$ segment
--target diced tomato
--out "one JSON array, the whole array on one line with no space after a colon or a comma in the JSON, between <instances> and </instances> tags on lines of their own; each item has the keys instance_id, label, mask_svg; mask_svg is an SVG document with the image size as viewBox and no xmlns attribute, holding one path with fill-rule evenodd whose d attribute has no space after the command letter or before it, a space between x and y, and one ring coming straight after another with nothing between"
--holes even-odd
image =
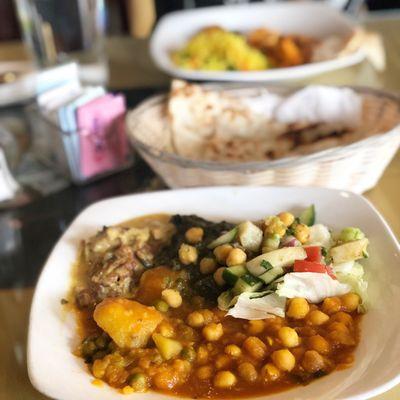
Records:
<instances>
[{"instance_id":1,"label":"diced tomato","mask_svg":"<svg viewBox=\"0 0 400 400\"><path fill-rule=\"evenodd\" d=\"M326 273L327 271L324 264L319 263L310 261L302 260L296 260L294 264L294 272L309 272L322 273Z\"/></svg>"},{"instance_id":2,"label":"diced tomato","mask_svg":"<svg viewBox=\"0 0 400 400\"><path fill-rule=\"evenodd\" d=\"M322 273L326 273L333 279L337 279L333 272L331 266L305 260L296 260L294 264L293 272L305 272Z\"/></svg>"},{"instance_id":3,"label":"diced tomato","mask_svg":"<svg viewBox=\"0 0 400 400\"><path fill-rule=\"evenodd\" d=\"M307 256L306 260L308 261L320 263L322 258L321 249L321 247L319 246L306 246L308 247L304 247L305 252L306 250Z\"/></svg>"}]
</instances>

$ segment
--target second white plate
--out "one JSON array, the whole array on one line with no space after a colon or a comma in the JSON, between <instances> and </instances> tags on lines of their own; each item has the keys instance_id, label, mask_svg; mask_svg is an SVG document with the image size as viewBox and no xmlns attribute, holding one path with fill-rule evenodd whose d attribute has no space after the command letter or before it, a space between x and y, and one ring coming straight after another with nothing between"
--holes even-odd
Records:
<instances>
[{"instance_id":1,"label":"second white plate","mask_svg":"<svg viewBox=\"0 0 400 400\"><path fill-rule=\"evenodd\" d=\"M251 3L246 5L222 6L215 6L192 10L179 11L168 14L162 18L157 25L150 42L150 49L153 60L158 67L173 76L186 79L201 80L232 81L280 81L304 78L352 65L361 62L365 56L364 51L360 50L345 56L327 61L292 67L272 69L261 71L204 71L183 69L176 66L170 59L170 52L183 47L190 37L204 27L216 25L232 31L245 32L261 27L269 28L286 34L293 33L322 38L332 35L347 37L353 33L356 27L354 23L334 9L326 5L306 2L274 4Z\"/></svg>"}]
</instances>

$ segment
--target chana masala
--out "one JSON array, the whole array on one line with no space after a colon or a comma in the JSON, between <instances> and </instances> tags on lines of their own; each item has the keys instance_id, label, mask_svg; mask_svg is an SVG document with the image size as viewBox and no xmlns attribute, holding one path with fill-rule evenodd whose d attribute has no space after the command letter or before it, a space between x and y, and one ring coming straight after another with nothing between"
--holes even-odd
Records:
<instances>
[{"instance_id":1,"label":"chana masala","mask_svg":"<svg viewBox=\"0 0 400 400\"><path fill-rule=\"evenodd\" d=\"M246 221L236 224L225 222L211 222L194 215L147 215L116 226L105 227L95 235L82 242L74 270L72 287L68 302L77 317L80 345L73 351L85 361L96 385L107 384L124 394L151 390L191 398L235 398L270 394L307 384L336 370L351 367L359 337L361 315L365 310L367 284L363 276L363 268L359 261L368 256L367 251L368 240L359 228L348 227L335 234L324 225L315 223L315 208L311 205L298 217L287 211L254 222Z\"/></svg>"}]
</instances>

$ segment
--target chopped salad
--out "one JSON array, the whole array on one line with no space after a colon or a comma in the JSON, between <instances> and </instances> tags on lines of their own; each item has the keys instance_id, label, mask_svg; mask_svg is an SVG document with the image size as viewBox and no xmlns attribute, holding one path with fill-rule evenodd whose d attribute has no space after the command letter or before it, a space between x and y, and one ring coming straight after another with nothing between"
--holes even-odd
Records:
<instances>
[{"instance_id":1,"label":"chopped salad","mask_svg":"<svg viewBox=\"0 0 400 400\"><path fill-rule=\"evenodd\" d=\"M210 248L232 244L247 251L253 252L254 257L237 265L232 262L221 272L223 282L230 287L218 297L218 305L221 310L228 311L228 315L249 320L263 319L272 314L283 317L285 313L286 299L303 298L312 303L319 303L328 297L339 296L352 292L360 296L360 302L357 306L359 312L364 312L367 304L367 282L364 277L364 269L360 261L368 256L367 248L368 240L359 228L351 227L343 228L337 235L322 223L315 223L315 208L312 204L297 218L287 212L266 218L260 225L249 221L241 223L212 242ZM263 233L262 224L266 227Z\"/></svg>"}]
</instances>

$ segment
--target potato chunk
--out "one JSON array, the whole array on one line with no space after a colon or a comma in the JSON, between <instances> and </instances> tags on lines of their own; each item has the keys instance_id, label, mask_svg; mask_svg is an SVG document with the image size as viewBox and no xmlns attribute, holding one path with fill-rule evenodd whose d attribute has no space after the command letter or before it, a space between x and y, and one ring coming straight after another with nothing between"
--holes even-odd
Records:
<instances>
[{"instance_id":1,"label":"potato chunk","mask_svg":"<svg viewBox=\"0 0 400 400\"><path fill-rule=\"evenodd\" d=\"M145 306L135 301L119 298L107 298L97 305L94 312L94 319L98 325L110 336L119 347L124 348L135 348L144 347L147 343L151 335L163 318L162 314L153 308Z\"/></svg>"},{"instance_id":2,"label":"potato chunk","mask_svg":"<svg viewBox=\"0 0 400 400\"><path fill-rule=\"evenodd\" d=\"M155 332L152 336L154 342L162 357L166 360L168 360L178 355L181 351L183 347L181 343L179 341L169 338L165 337L160 334L156 333Z\"/></svg>"}]
</instances>

